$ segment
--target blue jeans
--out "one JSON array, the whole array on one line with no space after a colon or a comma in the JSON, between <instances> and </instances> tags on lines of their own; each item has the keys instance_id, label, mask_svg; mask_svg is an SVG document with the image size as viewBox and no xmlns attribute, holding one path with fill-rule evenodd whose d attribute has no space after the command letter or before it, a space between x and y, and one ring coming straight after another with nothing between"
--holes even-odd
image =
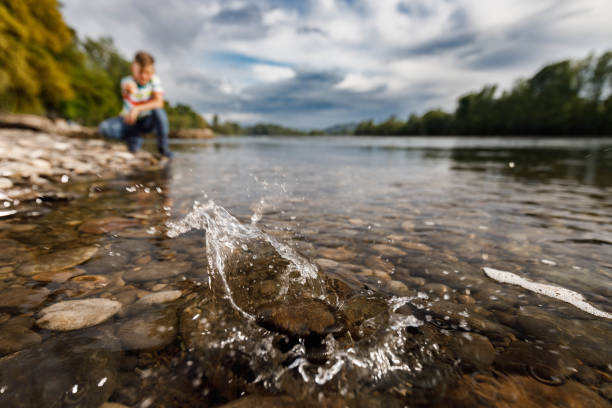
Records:
<instances>
[{"instance_id":1,"label":"blue jeans","mask_svg":"<svg viewBox=\"0 0 612 408\"><path fill-rule=\"evenodd\" d=\"M143 142L142 134L153 132L157 135L157 145L159 153L169 156L171 155L168 145L169 124L165 109L152 109L150 114L138 119L132 126L125 123L123 117L120 116L107 119L100 123L98 130L100 134L107 138L126 141L129 151L133 153L139 150Z\"/></svg>"}]
</instances>

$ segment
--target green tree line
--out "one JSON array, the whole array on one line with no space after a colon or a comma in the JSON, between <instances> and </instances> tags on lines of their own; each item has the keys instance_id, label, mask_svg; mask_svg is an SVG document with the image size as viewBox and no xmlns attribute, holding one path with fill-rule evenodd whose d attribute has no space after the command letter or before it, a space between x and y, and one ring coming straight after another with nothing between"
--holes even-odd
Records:
<instances>
[{"instance_id":1,"label":"green tree line","mask_svg":"<svg viewBox=\"0 0 612 408\"><path fill-rule=\"evenodd\" d=\"M90 39L80 40L74 31L66 25L60 11L60 3L56 0L0 0L0 110L11 112L29 113L64 117L86 125L95 125L104 119L118 114L122 105L119 85L121 78L130 74L130 63L117 50L111 38ZM187 105L179 104L173 106L166 102L171 129L208 127L206 121Z\"/></svg>"},{"instance_id":2,"label":"green tree line","mask_svg":"<svg viewBox=\"0 0 612 408\"><path fill-rule=\"evenodd\" d=\"M591 55L578 61L566 60L544 66L532 78L518 80L510 90L499 92L497 85L486 85L479 91L466 94L459 98L454 112L450 113L438 109L429 111L421 116L413 114L403 121L394 116L380 123L375 123L371 120L359 123L355 131L355 135L612 135L612 52L608 51L598 57Z\"/></svg>"}]
</instances>

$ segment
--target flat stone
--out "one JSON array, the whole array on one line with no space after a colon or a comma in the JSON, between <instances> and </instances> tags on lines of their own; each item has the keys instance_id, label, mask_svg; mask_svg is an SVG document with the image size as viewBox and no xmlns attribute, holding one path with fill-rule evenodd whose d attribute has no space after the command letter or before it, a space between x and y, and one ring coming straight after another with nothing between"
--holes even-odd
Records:
<instances>
[{"instance_id":1,"label":"flat stone","mask_svg":"<svg viewBox=\"0 0 612 408\"><path fill-rule=\"evenodd\" d=\"M78 265L88 260L97 253L98 248L94 246L85 247L63 250L37 257L35 260L24 263L16 270L16 274L23 276L31 276L43 273L57 271L67 269Z\"/></svg>"},{"instance_id":2,"label":"flat stone","mask_svg":"<svg viewBox=\"0 0 612 408\"><path fill-rule=\"evenodd\" d=\"M382 244L372 245L372 249L384 256L402 256L407 254L402 250L398 248L391 246Z\"/></svg>"},{"instance_id":3,"label":"flat stone","mask_svg":"<svg viewBox=\"0 0 612 408\"><path fill-rule=\"evenodd\" d=\"M496 354L494 349L488 338L476 333L454 332L449 343L449 347L461 361L461 363L473 368L484 370L491 366L495 360Z\"/></svg>"},{"instance_id":4,"label":"flat stone","mask_svg":"<svg viewBox=\"0 0 612 408\"><path fill-rule=\"evenodd\" d=\"M39 306L46 300L50 293L48 289L44 288L30 289L32 288L8 288L0 292L0 310L16 310L25 311L37 308Z\"/></svg>"},{"instance_id":5,"label":"flat stone","mask_svg":"<svg viewBox=\"0 0 612 408\"><path fill-rule=\"evenodd\" d=\"M414 229L415 224L409 221L406 221L401 224L401 228L405 231L410 232L412 232Z\"/></svg>"},{"instance_id":6,"label":"flat stone","mask_svg":"<svg viewBox=\"0 0 612 408\"><path fill-rule=\"evenodd\" d=\"M181 274L185 273L191 269L191 263L187 262L161 262L157 263L151 263L145 266L125 272L124 279L130 281L146 281L157 280L174 277Z\"/></svg>"},{"instance_id":7,"label":"flat stone","mask_svg":"<svg viewBox=\"0 0 612 408\"><path fill-rule=\"evenodd\" d=\"M110 232L118 231L140 224L136 220L115 216L112 216L99 219L88 220L82 223L79 227L79 231L94 234L102 234Z\"/></svg>"},{"instance_id":8,"label":"flat stone","mask_svg":"<svg viewBox=\"0 0 612 408\"><path fill-rule=\"evenodd\" d=\"M318 255L324 258L331 259L337 261L347 261L352 259L356 256L355 252L346 249L341 247L337 248L323 248L318 251Z\"/></svg>"},{"instance_id":9,"label":"flat stone","mask_svg":"<svg viewBox=\"0 0 612 408\"><path fill-rule=\"evenodd\" d=\"M9 354L26 348L41 342L41 336L27 327L9 322L0 326L0 355Z\"/></svg>"},{"instance_id":10,"label":"flat stone","mask_svg":"<svg viewBox=\"0 0 612 408\"><path fill-rule=\"evenodd\" d=\"M64 282L75 276L81 275L85 273L85 271L81 269L75 268L73 269L67 269L58 271L46 272L42 273L32 276L32 279L41 282L54 282L59 283Z\"/></svg>"},{"instance_id":11,"label":"flat stone","mask_svg":"<svg viewBox=\"0 0 612 408\"><path fill-rule=\"evenodd\" d=\"M162 291L154 293L149 294L139 299L136 304L150 305L154 304L167 303L176 300L181 297L182 293L180 290L169 290L167 291Z\"/></svg>"},{"instance_id":12,"label":"flat stone","mask_svg":"<svg viewBox=\"0 0 612 408\"><path fill-rule=\"evenodd\" d=\"M263 408L277 408L296 407L300 407L299 403L292 398L287 396L267 396L249 395L249 396L241 398L220 406L219 408L250 408L254 407Z\"/></svg>"},{"instance_id":13,"label":"flat stone","mask_svg":"<svg viewBox=\"0 0 612 408\"><path fill-rule=\"evenodd\" d=\"M399 245L401 245L403 248L411 250L415 250L424 252L428 252L432 250L432 248L424 244L416 242L400 242Z\"/></svg>"},{"instance_id":14,"label":"flat stone","mask_svg":"<svg viewBox=\"0 0 612 408\"><path fill-rule=\"evenodd\" d=\"M35 322L38 326L49 330L66 331L75 330L96 325L105 321L121 310L122 306L120 302L112 300L100 298L93 298L91 299L64 301L54 304L45 308L40 311L40 318Z\"/></svg>"},{"instance_id":15,"label":"flat stone","mask_svg":"<svg viewBox=\"0 0 612 408\"><path fill-rule=\"evenodd\" d=\"M319 258L314 261L321 267L324 268L335 268L338 266L338 262L334 261L334 260L322 258Z\"/></svg>"},{"instance_id":16,"label":"flat stone","mask_svg":"<svg viewBox=\"0 0 612 408\"><path fill-rule=\"evenodd\" d=\"M321 336L331 333L337 333L343 331L346 327L344 319L340 318L336 310L331 306L317 299L304 299L291 302L281 301L270 302L261 306L258 311L257 320L258 324L268 329L295 336L304 337L311 335L316 335Z\"/></svg>"},{"instance_id":17,"label":"flat stone","mask_svg":"<svg viewBox=\"0 0 612 408\"><path fill-rule=\"evenodd\" d=\"M177 325L178 321L175 308L167 308L146 313L131 319L121 325L117 333L118 336L121 341L123 348L130 350L149 350L162 348L173 342L177 334Z\"/></svg>"}]
</instances>

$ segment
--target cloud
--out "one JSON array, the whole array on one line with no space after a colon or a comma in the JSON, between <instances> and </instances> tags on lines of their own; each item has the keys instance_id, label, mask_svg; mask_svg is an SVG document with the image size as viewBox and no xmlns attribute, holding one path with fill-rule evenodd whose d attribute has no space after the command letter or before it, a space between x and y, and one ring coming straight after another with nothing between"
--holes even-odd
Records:
<instances>
[{"instance_id":1,"label":"cloud","mask_svg":"<svg viewBox=\"0 0 612 408\"><path fill-rule=\"evenodd\" d=\"M295 72L290 68L271 65L257 64L252 66L253 73L255 74L256 78L262 81L267 82L272 82L289 79L295 77Z\"/></svg>"},{"instance_id":2,"label":"cloud","mask_svg":"<svg viewBox=\"0 0 612 408\"><path fill-rule=\"evenodd\" d=\"M171 6L160 0L149 0L146 6L135 0L107 0L103 2L64 0L62 11L67 21L83 37L113 36L122 54L130 57L138 48L153 52L169 100L187 103L202 112L213 112L243 121L262 120L300 127L325 127L334 123L385 118L394 113L400 117L438 107L453 109L457 96L493 82L508 88L516 78L530 76L544 64L566 58L581 58L592 52L600 52L610 48L612 4L609 0L539 0L496 0L487 2L472 0L174 0Z\"/></svg>"}]
</instances>

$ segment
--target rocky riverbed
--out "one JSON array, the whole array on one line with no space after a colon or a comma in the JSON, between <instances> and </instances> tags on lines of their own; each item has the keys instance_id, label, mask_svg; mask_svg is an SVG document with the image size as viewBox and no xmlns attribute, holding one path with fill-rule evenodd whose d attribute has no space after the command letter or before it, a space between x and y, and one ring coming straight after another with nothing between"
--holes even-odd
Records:
<instances>
[{"instance_id":1,"label":"rocky riverbed","mask_svg":"<svg viewBox=\"0 0 612 408\"><path fill-rule=\"evenodd\" d=\"M610 407L612 376L609 321L555 299L489 278L482 269L491 265L509 272L543 276L545 271L587 264L579 256L549 258L542 246L500 239L480 223L468 222L452 209L446 209L447 218L435 220L447 229L438 236L425 207L416 208L412 199L395 199L393 209L358 203L347 216L312 209L313 205L330 206L322 200L305 207L300 200L288 200L281 205L234 214L213 201L184 205L172 193L173 181L166 168L103 177L70 175L66 183L55 183L70 198L60 201L27 201L6 207L17 210L0 221L0 407L200 407L204 406L265 407L542 406ZM606 284L592 290L587 299L606 312L612 310ZM587 258L605 274L606 253L593 253Z\"/></svg>"}]
</instances>

